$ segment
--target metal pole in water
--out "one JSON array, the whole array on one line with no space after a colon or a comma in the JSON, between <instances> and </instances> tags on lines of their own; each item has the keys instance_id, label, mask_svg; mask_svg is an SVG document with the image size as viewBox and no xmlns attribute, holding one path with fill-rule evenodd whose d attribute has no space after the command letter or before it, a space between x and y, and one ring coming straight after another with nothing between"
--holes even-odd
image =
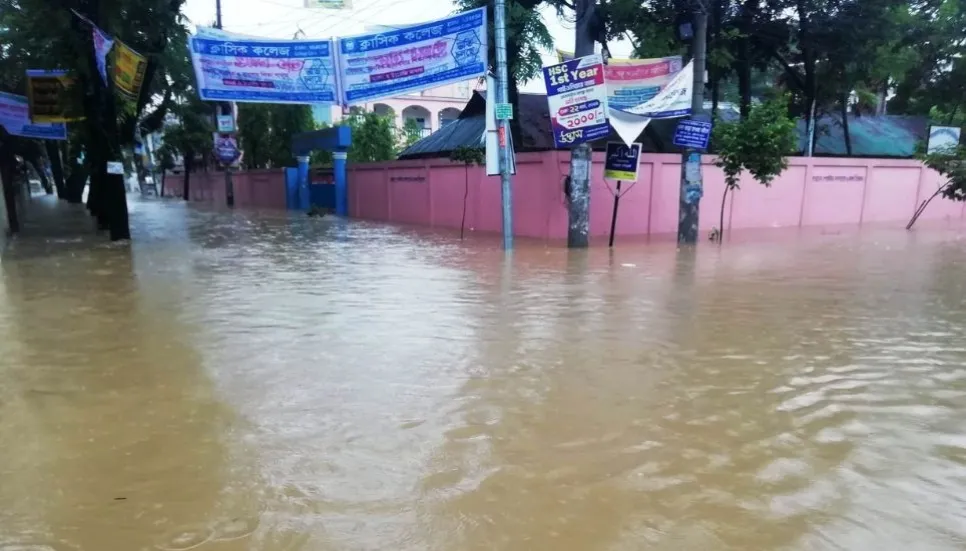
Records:
<instances>
[{"instance_id":1,"label":"metal pole in water","mask_svg":"<svg viewBox=\"0 0 966 551\"><path fill-rule=\"evenodd\" d=\"M234 207L234 194L231 163L225 163L225 172L226 205L229 207ZM215 124L217 130L218 114L225 115L231 115L233 127L238 124L234 119L234 104L230 102L218 103L216 109L216 117ZM221 0L216 0L216 28L222 29L222 17Z\"/></svg>"},{"instance_id":2,"label":"metal pole in water","mask_svg":"<svg viewBox=\"0 0 966 551\"><path fill-rule=\"evenodd\" d=\"M611 225L610 228L609 247L613 247L615 238L616 223L618 212L621 188L621 181L617 181L616 187L616 191L614 195L614 201Z\"/></svg>"},{"instance_id":3,"label":"metal pole in water","mask_svg":"<svg viewBox=\"0 0 966 551\"><path fill-rule=\"evenodd\" d=\"M511 145L509 120L498 120L499 142L499 163L501 179L503 248L510 251L513 246L512 207L512 186L510 161L511 157L510 144ZM495 0L494 14L497 81L496 99L497 103L508 103L508 78L506 41L505 0Z\"/></svg>"}]
</instances>

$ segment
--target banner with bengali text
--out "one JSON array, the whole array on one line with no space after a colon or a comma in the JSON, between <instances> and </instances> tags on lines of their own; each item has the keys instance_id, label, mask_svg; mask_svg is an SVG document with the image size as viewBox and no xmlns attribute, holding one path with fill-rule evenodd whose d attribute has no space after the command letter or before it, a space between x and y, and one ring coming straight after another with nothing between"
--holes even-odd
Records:
<instances>
[{"instance_id":1,"label":"banner with bengali text","mask_svg":"<svg viewBox=\"0 0 966 551\"><path fill-rule=\"evenodd\" d=\"M463 81L485 75L487 70L487 21L485 7L454 15L445 19L383 32L338 39L343 104L356 104Z\"/></svg>"},{"instance_id":2,"label":"banner with bengali text","mask_svg":"<svg viewBox=\"0 0 966 551\"><path fill-rule=\"evenodd\" d=\"M139 96L147 65L147 59L143 56L125 44L118 40L113 50L113 76L115 91L122 97L129 100L136 100Z\"/></svg>"},{"instance_id":3,"label":"banner with bengali text","mask_svg":"<svg viewBox=\"0 0 966 551\"><path fill-rule=\"evenodd\" d=\"M80 111L77 103L71 100L77 81L64 70L40 70L32 69L26 71L27 81L27 95L29 107L30 119L33 123L56 123L80 120L84 118Z\"/></svg>"},{"instance_id":4,"label":"banner with bengali text","mask_svg":"<svg viewBox=\"0 0 966 551\"><path fill-rule=\"evenodd\" d=\"M29 114L29 105L27 97L18 95L0 92L0 125L11 135L27 138L38 139L66 140L67 135L65 123L32 123Z\"/></svg>"},{"instance_id":5,"label":"banner with bengali text","mask_svg":"<svg viewBox=\"0 0 966 551\"><path fill-rule=\"evenodd\" d=\"M253 38L230 34L211 29L199 29L199 33L191 38L190 49L200 97L207 101L231 101L253 103L281 103L302 104L335 103L337 99L336 74L331 40L281 40Z\"/></svg>"}]
</instances>

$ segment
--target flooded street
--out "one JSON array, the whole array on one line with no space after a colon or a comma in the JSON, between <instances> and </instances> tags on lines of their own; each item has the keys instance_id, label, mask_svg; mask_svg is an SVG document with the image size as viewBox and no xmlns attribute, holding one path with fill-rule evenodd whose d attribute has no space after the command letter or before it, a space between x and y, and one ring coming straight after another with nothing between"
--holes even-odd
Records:
<instances>
[{"instance_id":1,"label":"flooded street","mask_svg":"<svg viewBox=\"0 0 966 551\"><path fill-rule=\"evenodd\" d=\"M92 238L25 237L12 244L0 269L0 551L457 550L960 550L966 547L966 344L958 340L966 323L966 241L954 230L893 231L750 238L688 254L667 243L627 244L581 252L523 242L507 262L495 239L474 238L462 245L454 235L277 213L204 211L173 201L132 203L133 244L117 247Z\"/></svg>"}]
</instances>

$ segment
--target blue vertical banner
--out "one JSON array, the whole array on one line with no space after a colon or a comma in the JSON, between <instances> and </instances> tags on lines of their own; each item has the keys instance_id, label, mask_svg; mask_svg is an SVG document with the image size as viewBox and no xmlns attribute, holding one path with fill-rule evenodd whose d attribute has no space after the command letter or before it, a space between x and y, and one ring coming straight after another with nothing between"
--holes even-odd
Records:
<instances>
[{"instance_id":1,"label":"blue vertical banner","mask_svg":"<svg viewBox=\"0 0 966 551\"><path fill-rule=\"evenodd\" d=\"M484 75L487 69L487 52L486 9L479 8L444 19L383 32L337 39L343 104L356 104L462 81Z\"/></svg>"},{"instance_id":2,"label":"blue vertical banner","mask_svg":"<svg viewBox=\"0 0 966 551\"><path fill-rule=\"evenodd\" d=\"M337 101L336 72L331 40L281 40L253 38L227 33L214 29L200 28L198 33L190 39L190 51L201 99L208 101L229 101L255 103L331 104Z\"/></svg>"},{"instance_id":3,"label":"blue vertical banner","mask_svg":"<svg viewBox=\"0 0 966 551\"><path fill-rule=\"evenodd\" d=\"M547 90L547 96L555 146L559 148L572 146L609 136L610 128L607 118L607 91L605 85L603 61L601 55L595 54L542 68Z\"/></svg>"}]
</instances>

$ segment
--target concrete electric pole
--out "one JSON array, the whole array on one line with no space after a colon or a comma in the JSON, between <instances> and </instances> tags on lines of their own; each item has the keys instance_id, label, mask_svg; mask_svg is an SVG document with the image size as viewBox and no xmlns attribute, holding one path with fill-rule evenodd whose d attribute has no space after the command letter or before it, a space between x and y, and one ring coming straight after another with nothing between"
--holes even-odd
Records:
<instances>
[{"instance_id":1,"label":"concrete electric pole","mask_svg":"<svg viewBox=\"0 0 966 551\"><path fill-rule=\"evenodd\" d=\"M510 150L511 138L511 132L508 120L500 119L498 125L499 164L501 179L502 217L503 249L510 251L513 246L511 160L513 154ZM508 90L508 74L506 44L505 0L495 0L494 10L495 42L497 78L497 90L487 92L495 94L497 104L509 103Z\"/></svg>"},{"instance_id":2,"label":"concrete electric pole","mask_svg":"<svg viewBox=\"0 0 966 551\"><path fill-rule=\"evenodd\" d=\"M568 248L586 248L589 244L590 184L592 163L592 150L589 143L583 143L571 149L570 180L568 202ZM595 27L595 14L596 0L575 0L576 23L575 30L575 57L578 58L594 54L595 39L597 35Z\"/></svg>"},{"instance_id":3,"label":"concrete electric pole","mask_svg":"<svg viewBox=\"0 0 966 551\"><path fill-rule=\"evenodd\" d=\"M700 200L703 194L703 182L701 164L701 151L687 148L682 154L682 166L679 205L678 244L696 244L698 236ZM692 120L705 120L703 112L704 98L704 81L706 66L706 56L707 14L705 0L691 0L693 12L693 28L692 51L693 75L691 116Z\"/></svg>"}]
</instances>

